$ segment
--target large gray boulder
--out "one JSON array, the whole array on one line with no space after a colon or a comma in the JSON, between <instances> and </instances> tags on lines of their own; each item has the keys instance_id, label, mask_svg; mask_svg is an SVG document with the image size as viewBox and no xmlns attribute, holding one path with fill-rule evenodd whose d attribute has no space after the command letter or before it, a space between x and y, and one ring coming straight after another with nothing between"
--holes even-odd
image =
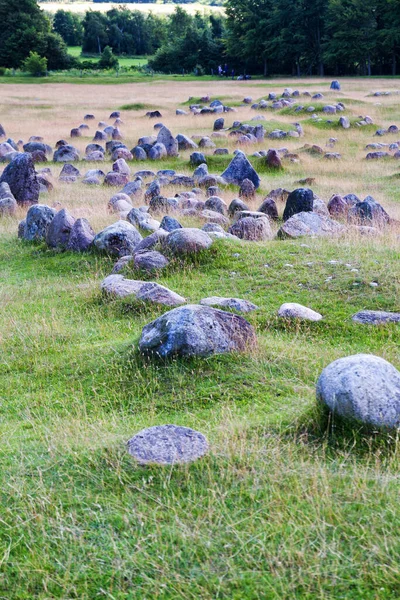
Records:
<instances>
[{"instance_id":1,"label":"large gray boulder","mask_svg":"<svg viewBox=\"0 0 400 600\"><path fill-rule=\"evenodd\" d=\"M380 325L388 323L400 323L400 313L382 311L368 310L363 310L358 312L352 316L352 320L357 323L363 324L376 325Z\"/></svg>"},{"instance_id":2,"label":"large gray boulder","mask_svg":"<svg viewBox=\"0 0 400 600\"><path fill-rule=\"evenodd\" d=\"M128 451L135 459L139 464L152 464L169 465L179 463L189 463L203 456L208 450L208 444L204 435L199 432L189 428L173 425L164 425L147 428L141 431L128 441Z\"/></svg>"},{"instance_id":3,"label":"large gray boulder","mask_svg":"<svg viewBox=\"0 0 400 600\"><path fill-rule=\"evenodd\" d=\"M185 150L194 149L198 148L198 146L192 139L187 136L183 134L178 134L176 138L178 145L179 150Z\"/></svg>"},{"instance_id":4,"label":"large gray boulder","mask_svg":"<svg viewBox=\"0 0 400 600\"><path fill-rule=\"evenodd\" d=\"M257 190L261 182L259 176L243 152L238 151L230 163L227 168L222 174L222 178L229 184L235 184L240 186L245 179L249 179L254 185Z\"/></svg>"},{"instance_id":5,"label":"large gray boulder","mask_svg":"<svg viewBox=\"0 0 400 600\"><path fill-rule=\"evenodd\" d=\"M46 237L47 231L50 224L56 214L56 210L46 205L35 204L30 207L27 213L22 237L26 240L31 241L43 241Z\"/></svg>"},{"instance_id":6,"label":"large gray boulder","mask_svg":"<svg viewBox=\"0 0 400 600\"><path fill-rule=\"evenodd\" d=\"M95 236L93 243L98 250L103 251L111 255L122 256L133 254L135 249L142 239L142 237L135 227L127 222L121 220L107 227Z\"/></svg>"},{"instance_id":7,"label":"large gray boulder","mask_svg":"<svg viewBox=\"0 0 400 600\"><path fill-rule=\"evenodd\" d=\"M149 250L151 251L143 251L135 254L134 259L134 266L139 269L148 272L152 272L157 271L166 267L169 263L168 259L164 255L157 251Z\"/></svg>"},{"instance_id":8,"label":"large gray boulder","mask_svg":"<svg viewBox=\"0 0 400 600\"><path fill-rule=\"evenodd\" d=\"M92 246L95 235L95 233L86 218L78 218L74 223L71 230L67 246L67 250L78 252L83 252L89 250Z\"/></svg>"},{"instance_id":9,"label":"large gray boulder","mask_svg":"<svg viewBox=\"0 0 400 600\"><path fill-rule=\"evenodd\" d=\"M381 226L390 223L390 217L380 204L374 200L371 196L367 196L363 201L356 204L350 208L347 214L347 218L349 222L364 225Z\"/></svg>"},{"instance_id":10,"label":"large gray boulder","mask_svg":"<svg viewBox=\"0 0 400 600\"><path fill-rule=\"evenodd\" d=\"M186 302L185 298L163 286L155 282L147 282L136 280L127 279L123 275L113 274L105 278L101 284L102 292L108 295L120 298L130 297L131 296L138 300L145 302L150 302L170 307L182 305Z\"/></svg>"},{"instance_id":11,"label":"large gray boulder","mask_svg":"<svg viewBox=\"0 0 400 600\"><path fill-rule=\"evenodd\" d=\"M65 209L61 209L53 218L47 230L46 237L46 243L52 248L66 248L68 244L72 229L76 219Z\"/></svg>"},{"instance_id":12,"label":"large gray boulder","mask_svg":"<svg viewBox=\"0 0 400 600\"><path fill-rule=\"evenodd\" d=\"M260 218L248 217L241 218L229 228L228 232L233 235L241 239L249 241L263 241L273 239L273 234L269 220L266 216L262 215Z\"/></svg>"},{"instance_id":13,"label":"large gray boulder","mask_svg":"<svg viewBox=\"0 0 400 600\"><path fill-rule=\"evenodd\" d=\"M139 344L140 351L144 354L165 358L175 356L198 356L205 357L210 355L236 351L243 351L256 343L256 336L253 328L243 317L206 306L196 305L188 305L168 312L144 327Z\"/></svg>"},{"instance_id":14,"label":"large gray boulder","mask_svg":"<svg viewBox=\"0 0 400 600\"><path fill-rule=\"evenodd\" d=\"M297 303L285 303L281 305L278 311L278 316L282 318L299 320L314 321L314 322L319 321L323 318L321 314L305 306L301 305Z\"/></svg>"},{"instance_id":15,"label":"large gray boulder","mask_svg":"<svg viewBox=\"0 0 400 600\"><path fill-rule=\"evenodd\" d=\"M164 126L159 131L157 137L157 142L164 145L168 156L178 156L179 152L178 151L178 142L173 136L171 132L168 128Z\"/></svg>"},{"instance_id":16,"label":"large gray boulder","mask_svg":"<svg viewBox=\"0 0 400 600\"><path fill-rule=\"evenodd\" d=\"M172 253L178 255L183 254L194 254L200 251L208 249L212 244L212 240L208 234L200 229L192 228L181 228L173 231L166 236L165 244Z\"/></svg>"},{"instance_id":17,"label":"large gray boulder","mask_svg":"<svg viewBox=\"0 0 400 600\"><path fill-rule=\"evenodd\" d=\"M137 208L133 207L130 211L127 216L127 220L133 225L138 228L151 233L159 229L160 225L160 222L152 218L150 214L141 210Z\"/></svg>"},{"instance_id":18,"label":"large gray boulder","mask_svg":"<svg viewBox=\"0 0 400 600\"><path fill-rule=\"evenodd\" d=\"M13 195L9 186L5 181L0 184L0 216L4 216L6 215L10 216L15 214L17 208L17 204L16 200Z\"/></svg>"},{"instance_id":19,"label":"large gray boulder","mask_svg":"<svg viewBox=\"0 0 400 600\"><path fill-rule=\"evenodd\" d=\"M54 152L53 158L54 162L59 162L63 163L64 162L70 163L79 160L79 151L73 146L68 144L60 147Z\"/></svg>"},{"instance_id":20,"label":"large gray boulder","mask_svg":"<svg viewBox=\"0 0 400 600\"><path fill-rule=\"evenodd\" d=\"M336 360L327 366L322 372L318 380L316 393L318 401L327 406L330 411L342 417L357 420L369 425L396 428L400 426L400 373L395 367L385 360L377 356L365 354L358 354Z\"/></svg>"},{"instance_id":21,"label":"large gray boulder","mask_svg":"<svg viewBox=\"0 0 400 600\"><path fill-rule=\"evenodd\" d=\"M28 153L17 153L12 161L6 167L0 179L0 183L5 182L9 185L10 189L18 204L34 204L38 203L40 189L40 185L36 175L32 155Z\"/></svg>"},{"instance_id":22,"label":"large gray boulder","mask_svg":"<svg viewBox=\"0 0 400 600\"><path fill-rule=\"evenodd\" d=\"M329 218L321 216L313 212L302 212L292 216L282 225L277 234L279 238L297 238L303 236L314 236L319 237L340 235L345 229L341 224Z\"/></svg>"}]
</instances>

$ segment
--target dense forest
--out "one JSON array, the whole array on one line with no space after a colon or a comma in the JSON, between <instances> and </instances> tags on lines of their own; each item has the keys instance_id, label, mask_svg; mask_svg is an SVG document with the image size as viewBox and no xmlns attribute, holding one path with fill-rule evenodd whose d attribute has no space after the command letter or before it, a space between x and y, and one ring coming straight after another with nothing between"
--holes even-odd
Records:
<instances>
[{"instance_id":1,"label":"dense forest","mask_svg":"<svg viewBox=\"0 0 400 600\"><path fill-rule=\"evenodd\" d=\"M172 15L162 16L152 12L145 14L122 7L103 12L89 10L84 17L60 9L50 20L33 0L0 0L0 15L3 25L0 35L0 67L18 68L32 51L47 58L49 69L63 69L80 64L66 54L66 46L82 46L84 55L101 55L107 47L107 57L113 55L101 64L117 65L115 57L121 56L150 55L149 69L167 73L194 72L198 74L218 73L218 66L223 65L225 74L304 75L395 75L400 73L400 0L225 0L225 16L211 13L191 15L178 6Z\"/></svg>"}]
</instances>

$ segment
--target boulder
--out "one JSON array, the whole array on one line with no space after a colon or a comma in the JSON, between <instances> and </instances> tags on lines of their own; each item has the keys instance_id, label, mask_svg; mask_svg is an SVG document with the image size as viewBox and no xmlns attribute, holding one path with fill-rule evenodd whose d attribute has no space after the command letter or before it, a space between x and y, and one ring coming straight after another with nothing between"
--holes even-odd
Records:
<instances>
[{"instance_id":1,"label":"boulder","mask_svg":"<svg viewBox=\"0 0 400 600\"><path fill-rule=\"evenodd\" d=\"M10 215L14 215L17 209L17 204L16 200L13 195L9 186L5 181L0 184L0 216Z\"/></svg>"},{"instance_id":2,"label":"boulder","mask_svg":"<svg viewBox=\"0 0 400 600\"><path fill-rule=\"evenodd\" d=\"M92 245L95 235L95 233L86 218L78 218L74 223L71 230L67 246L67 250L78 252L83 252L88 250Z\"/></svg>"},{"instance_id":3,"label":"boulder","mask_svg":"<svg viewBox=\"0 0 400 600\"><path fill-rule=\"evenodd\" d=\"M169 465L179 463L189 463L194 461L203 456L208 450L208 444L204 435L192 429L174 425L164 425L147 428L141 431L128 441L128 451L135 459L139 464L152 464Z\"/></svg>"},{"instance_id":4,"label":"boulder","mask_svg":"<svg viewBox=\"0 0 400 600\"><path fill-rule=\"evenodd\" d=\"M166 245L171 252L176 255L193 254L209 248L212 244L212 240L207 233L199 229L193 228L180 228L182 229L177 229L169 233L165 241Z\"/></svg>"},{"instance_id":5,"label":"boulder","mask_svg":"<svg viewBox=\"0 0 400 600\"><path fill-rule=\"evenodd\" d=\"M167 150L163 143L157 142L157 143L153 145L150 149L148 153L148 158L151 160L159 160L167 156Z\"/></svg>"},{"instance_id":6,"label":"boulder","mask_svg":"<svg viewBox=\"0 0 400 600\"><path fill-rule=\"evenodd\" d=\"M164 230L168 232L171 232L177 229L181 229L182 227L178 220L168 215L164 216L161 222L160 227Z\"/></svg>"},{"instance_id":7,"label":"boulder","mask_svg":"<svg viewBox=\"0 0 400 600\"><path fill-rule=\"evenodd\" d=\"M217 196L213 196L209 198L205 201L204 207L207 211L208 210L220 213L220 214L225 215L227 211L227 207L226 203L219 197Z\"/></svg>"},{"instance_id":8,"label":"boulder","mask_svg":"<svg viewBox=\"0 0 400 600\"><path fill-rule=\"evenodd\" d=\"M195 152L190 155L190 162L191 166L198 166L202 164L206 164L206 158L204 154L200 152Z\"/></svg>"},{"instance_id":9,"label":"boulder","mask_svg":"<svg viewBox=\"0 0 400 600\"><path fill-rule=\"evenodd\" d=\"M214 131L219 131L223 129L225 123L224 118L219 118L215 120L213 128Z\"/></svg>"},{"instance_id":10,"label":"boulder","mask_svg":"<svg viewBox=\"0 0 400 600\"><path fill-rule=\"evenodd\" d=\"M35 170L31 154L27 153L17 153L14 159L6 167L0 179L0 183L4 182L8 184L11 192L18 204L33 204L38 203L40 187Z\"/></svg>"},{"instance_id":11,"label":"boulder","mask_svg":"<svg viewBox=\"0 0 400 600\"><path fill-rule=\"evenodd\" d=\"M275 169L282 169L282 163L278 153L275 149L269 149L265 158L266 164L269 167Z\"/></svg>"},{"instance_id":12,"label":"boulder","mask_svg":"<svg viewBox=\"0 0 400 600\"><path fill-rule=\"evenodd\" d=\"M187 302L183 297L163 286L154 282L147 282L127 279L121 275L113 274L104 279L101 285L102 292L108 295L123 298L133 296L136 300L146 301L167 306L178 306Z\"/></svg>"},{"instance_id":13,"label":"boulder","mask_svg":"<svg viewBox=\"0 0 400 600\"><path fill-rule=\"evenodd\" d=\"M214 307L218 307L222 309L227 309L245 313L250 312L256 310L258 306L246 300L237 298L230 298L214 296L214 297L205 298L200 301L200 305L202 305Z\"/></svg>"},{"instance_id":14,"label":"boulder","mask_svg":"<svg viewBox=\"0 0 400 600\"><path fill-rule=\"evenodd\" d=\"M163 241L167 237L168 233L163 229L159 229L153 233L142 239L142 240L135 249L135 253L141 252L145 250L150 250L154 248Z\"/></svg>"},{"instance_id":15,"label":"boulder","mask_svg":"<svg viewBox=\"0 0 400 600\"><path fill-rule=\"evenodd\" d=\"M26 216L23 233L22 237L26 240L31 241L40 241L45 240L48 228L56 214L56 210L46 205L37 204L31 206L28 211Z\"/></svg>"},{"instance_id":16,"label":"boulder","mask_svg":"<svg viewBox=\"0 0 400 600\"><path fill-rule=\"evenodd\" d=\"M338 80L333 80L330 85L330 89L335 90L341 90L341 88L340 84Z\"/></svg>"},{"instance_id":17,"label":"boulder","mask_svg":"<svg viewBox=\"0 0 400 600\"><path fill-rule=\"evenodd\" d=\"M318 380L316 390L317 400L327 407L331 412L347 419L359 421L368 425L389 428L398 428L400 424L400 373L395 367L385 360L377 356L366 354L358 354L336 360L328 365L322 372Z\"/></svg>"},{"instance_id":18,"label":"boulder","mask_svg":"<svg viewBox=\"0 0 400 600\"><path fill-rule=\"evenodd\" d=\"M96 248L109 254L119 256L123 256L134 253L135 249L142 239L142 237L135 227L131 224L121 220L107 227L95 236L93 243Z\"/></svg>"},{"instance_id":19,"label":"boulder","mask_svg":"<svg viewBox=\"0 0 400 600\"><path fill-rule=\"evenodd\" d=\"M152 218L150 214L139 209L131 207L126 219L133 225L145 231L149 232L153 232L159 229L160 225L160 222Z\"/></svg>"},{"instance_id":20,"label":"boulder","mask_svg":"<svg viewBox=\"0 0 400 600\"><path fill-rule=\"evenodd\" d=\"M339 124L342 128L347 129L351 128L350 127L350 120L347 118L349 117L341 116L339 119Z\"/></svg>"},{"instance_id":21,"label":"boulder","mask_svg":"<svg viewBox=\"0 0 400 600\"><path fill-rule=\"evenodd\" d=\"M159 252L155 251L143 251L134 254L134 266L139 269L149 272L157 271L166 267L169 263L168 259L164 255Z\"/></svg>"},{"instance_id":22,"label":"boulder","mask_svg":"<svg viewBox=\"0 0 400 600\"><path fill-rule=\"evenodd\" d=\"M72 145L67 144L59 147L54 153L53 158L54 162L73 162L79 160L79 151Z\"/></svg>"},{"instance_id":23,"label":"boulder","mask_svg":"<svg viewBox=\"0 0 400 600\"><path fill-rule=\"evenodd\" d=\"M167 127L164 127L159 130L157 138L157 143L162 144L165 148L168 156L178 156L178 142L173 136L171 132Z\"/></svg>"},{"instance_id":24,"label":"boulder","mask_svg":"<svg viewBox=\"0 0 400 600\"><path fill-rule=\"evenodd\" d=\"M61 209L53 218L47 230L46 237L46 243L52 248L65 248L67 247L72 229L76 219L65 209Z\"/></svg>"},{"instance_id":25,"label":"boulder","mask_svg":"<svg viewBox=\"0 0 400 600\"><path fill-rule=\"evenodd\" d=\"M264 217L258 218L248 217L242 218L235 223L229 228L228 232L233 235L241 239L249 241L263 241L272 239L273 233L268 218L263 216Z\"/></svg>"},{"instance_id":26,"label":"boulder","mask_svg":"<svg viewBox=\"0 0 400 600\"><path fill-rule=\"evenodd\" d=\"M278 316L282 318L289 319L294 319L312 321L318 321L322 319L322 315L315 311L305 306L295 303L285 303L281 305L278 311Z\"/></svg>"},{"instance_id":27,"label":"boulder","mask_svg":"<svg viewBox=\"0 0 400 600\"><path fill-rule=\"evenodd\" d=\"M303 236L314 236L319 237L340 235L345 229L341 224L329 218L321 216L313 212L302 212L294 215L287 220L278 231L278 237L282 239L285 238L295 238Z\"/></svg>"},{"instance_id":28,"label":"boulder","mask_svg":"<svg viewBox=\"0 0 400 600\"><path fill-rule=\"evenodd\" d=\"M109 171L106 175L104 179L104 185L106 185L112 187L120 187L126 185L129 181L129 176L124 173L122 173L114 171Z\"/></svg>"},{"instance_id":29,"label":"boulder","mask_svg":"<svg viewBox=\"0 0 400 600\"><path fill-rule=\"evenodd\" d=\"M228 213L230 217L234 217L236 213L241 211L248 210L248 207L242 200L238 199L233 199L230 204L228 208Z\"/></svg>"},{"instance_id":30,"label":"boulder","mask_svg":"<svg viewBox=\"0 0 400 600\"><path fill-rule=\"evenodd\" d=\"M241 185L245 179L249 179L254 185L257 190L260 184L260 178L255 170L243 152L237 150L237 152L225 171L222 174L222 178L229 184Z\"/></svg>"},{"instance_id":31,"label":"boulder","mask_svg":"<svg viewBox=\"0 0 400 600\"><path fill-rule=\"evenodd\" d=\"M347 214L347 218L350 223L354 223L359 225L376 226L382 226L390 222L390 217L379 203L376 202L371 196L367 196L362 202L359 202L350 208Z\"/></svg>"},{"instance_id":32,"label":"boulder","mask_svg":"<svg viewBox=\"0 0 400 600\"><path fill-rule=\"evenodd\" d=\"M358 312L352 316L352 320L357 323L362 324L379 325L389 323L400 323L400 313L390 312L371 310L363 310Z\"/></svg>"},{"instance_id":33,"label":"boulder","mask_svg":"<svg viewBox=\"0 0 400 600\"><path fill-rule=\"evenodd\" d=\"M256 338L254 329L243 317L206 306L196 305L189 305L180 307L166 313L143 328L139 344L140 351L144 354L166 358L174 356L197 356L206 357L211 355L235 351L243 351L256 344Z\"/></svg>"},{"instance_id":34,"label":"boulder","mask_svg":"<svg viewBox=\"0 0 400 600\"><path fill-rule=\"evenodd\" d=\"M265 198L258 210L258 212L261 212L268 216L269 218L273 220L277 220L278 218L278 211L276 203L273 198L272 198L266 197L268 198Z\"/></svg>"},{"instance_id":35,"label":"boulder","mask_svg":"<svg viewBox=\"0 0 400 600\"><path fill-rule=\"evenodd\" d=\"M303 212L313 212L314 194L311 189L305 188L298 188L289 194L287 199L286 204L283 215L283 220L286 221L295 214Z\"/></svg>"},{"instance_id":36,"label":"boulder","mask_svg":"<svg viewBox=\"0 0 400 600\"><path fill-rule=\"evenodd\" d=\"M241 184L240 186L239 193L239 197L242 198L250 199L254 198L255 194L255 187L253 183L253 182L248 179L244 179Z\"/></svg>"},{"instance_id":37,"label":"boulder","mask_svg":"<svg viewBox=\"0 0 400 600\"><path fill-rule=\"evenodd\" d=\"M198 147L196 143L191 139L187 136L183 134L178 134L176 138L176 139L178 143L178 149L180 150L184 150L195 149Z\"/></svg>"}]
</instances>

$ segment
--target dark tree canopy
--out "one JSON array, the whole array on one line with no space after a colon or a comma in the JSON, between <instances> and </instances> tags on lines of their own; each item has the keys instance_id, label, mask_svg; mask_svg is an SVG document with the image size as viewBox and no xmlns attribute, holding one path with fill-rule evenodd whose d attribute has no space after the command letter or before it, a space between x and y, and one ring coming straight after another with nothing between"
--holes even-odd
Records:
<instances>
[{"instance_id":1,"label":"dark tree canopy","mask_svg":"<svg viewBox=\"0 0 400 600\"><path fill-rule=\"evenodd\" d=\"M50 21L39 7L35 0L0 0L0 66L11 68L18 68L32 51L48 59L48 68L67 68L70 64L70 60L67 54L65 45L61 37L52 32Z\"/></svg>"}]
</instances>

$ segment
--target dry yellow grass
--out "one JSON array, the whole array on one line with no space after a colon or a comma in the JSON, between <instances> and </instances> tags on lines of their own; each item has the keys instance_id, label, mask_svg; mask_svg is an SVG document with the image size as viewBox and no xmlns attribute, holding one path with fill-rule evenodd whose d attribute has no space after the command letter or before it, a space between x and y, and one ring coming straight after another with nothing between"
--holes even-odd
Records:
<instances>
[{"instance_id":1,"label":"dry yellow grass","mask_svg":"<svg viewBox=\"0 0 400 600\"><path fill-rule=\"evenodd\" d=\"M89 122L90 129L87 136L71 141L84 155L85 146L92 140L98 120L113 123L108 117L112 111L124 105L138 103L160 109L163 115L161 121L175 133L211 135L215 116L175 116L175 110L191 97L199 97L208 93L213 98L221 98L227 103L238 104L246 96L252 96L255 101L273 90L280 92L287 86L313 92L323 91L325 103L331 103L340 97L347 106L346 115L353 117L370 115L378 127L386 127L395 122L400 96L372 97L369 92L376 90L395 90L399 86L395 80L342 80L342 92L329 92L329 82L325 80L294 81L285 79L264 83L257 81L241 82L224 80L188 82L158 80L141 83L110 86L61 84L21 85L5 85L0 88L1 121L10 137L27 141L31 135L41 135L52 147L60 137L69 140L69 131L83 122L84 115L89 112L95 115L97 121ZM286 163L284 171L276 176L263 175L261 189L264 193L275 187L294 189L298 180L307 177L315 178L314 191L326 202L333 193L355 193L360 196L373 195L396 218L400 218L400 196L395 175L400 172L400 162L393 159L382 161L366 161L365 144L378 141L391 142L400 138L392 135L380 139L373 136L374 131L361 128L322 130L311 124L305 124L305 137L299 139L267 140L246 150L249 154L259 149L286 147L294 153L306 143L317 144L325 148L329 137L336 137L338 141L333 150L342 154L342 160L336 162L323 160L302 152L299 163ZM73 210L76 216L96 216L97 226L114 217L107 215L106 204L113 190L76 185L57 184L56 191L50 198ZM127 146L133 148L140 136L153 134L154 121L144 116L147 109L121 111L124 123L121 127ZM270 128L305 119L305 113L287 115L269 112L263 112ZM248 106L237 106L237 112L224 114L226 126L230 126L234 120L248 121L257 114ZM183 159L176 168L181 172L190 173L188 162L190 151L180 153ZM236 147L235 138L215 139L218 146L228 147L231 153ZM144 168L160 169L160 164L146 163L132 164L132 171ZM82 162L80 167L82 171L98 165L107 172L111 167L111 162L94 165ZM51 165L56 180L62 166ZM259 204L263 198L261 192L253 205ZM229 202L234 195L233 191L224 197Z\"/></svg>"}]
</instances>

